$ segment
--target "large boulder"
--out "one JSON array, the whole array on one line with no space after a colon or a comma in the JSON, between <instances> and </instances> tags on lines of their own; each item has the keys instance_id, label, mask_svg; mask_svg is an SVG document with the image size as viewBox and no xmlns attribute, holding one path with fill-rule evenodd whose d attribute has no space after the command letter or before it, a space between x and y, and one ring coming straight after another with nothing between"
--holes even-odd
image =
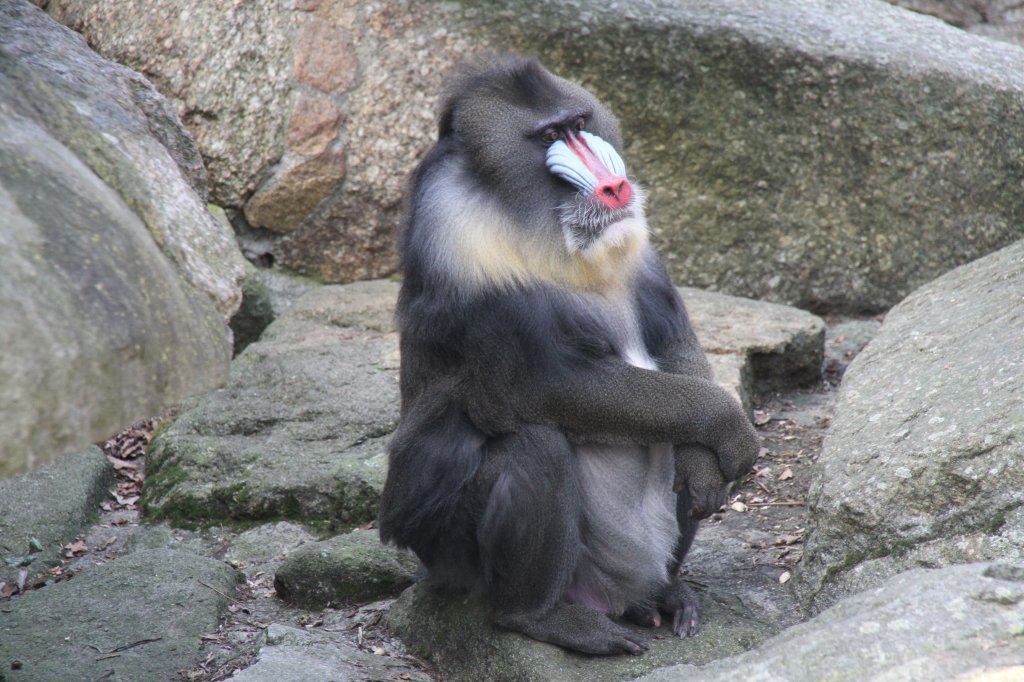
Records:
<instances>
[{"instance_id":1,"label":"large boulder","mask_svg":"<svg viewBox=\"0 0 1024 682\"><path fill-rule=\"evenodd\" d=\"M883 310L940 273L1008 244L1023 234L1024 50L972 35L878 0L779 0L708 0L620 5L586 1L416 3L409 0L233 3L162 0L146 4L50 0L49 12L87 35L98 50L151 76L176 103L212 167L214 198L264 231L245 232L277 262L336 282L387 274L395 265L392 235L400 217L406 175L436 135L433 119L441 79L453 63L479 50L536 53L553 70L593 88L623 120L630 169L649 189L650 224L675 276L683 283L825 310Z\"/></svg>"},{"instance_id":2,"label":"large boulder","mask_svg":"<svg viewBox=\"0 0 1024 682\"><path fill-rule=\"evenodd\" d=\"M920 289L890 312L877 335L850 366L842 386L834 423L826 438L817 475L809 494L810 523L800 577L801 590L816 609L829 604L839 596L869 587L900 571L919 566L930 567L992 559L1021 560L1024 556L1024 405L1024 245L1023 241L951 272Z\"/></svg>"},{"instance_id":3,"label":"large boulder","mask_svg":"<svg viewBox=\"0 0 1024 682\"><path fill-rule=\"evenodd\" d=\"M192 286L208 295L226 320L240 305L244 261L228 226L217 221L206 208L207 176L199 152L167 101L141 75L96 55L79 36L63 28L24 0L15 0L4 5L0 14L0 31L5 36L0 49L0 106L5 113L18 114L34 121L70 150L136 214L161 250Z\"/></svg>"},{"instance_id":4,"label":"large boulder","mask_svg":"<svg viewBox=\"0 0 1024 682\"><path fill-rule=\"evenodd\" d=\"M192 403L151 445L142 502L145 514L179 525L294 519L326 528L348 528L374 520L386 472L387 444L399 420L399 349L393 316L399 288L398 282L379 280L312 289L283 312L260 337L233 361L228 386ZM824 325L819 318L799 310L707 292L684 290L694 325L710 357L717 380L747 406L758 380L805 379L821 366Z\"/></svg>"},{"instance_id":5,"label":"large boulder","mask_svg":"<svg viewBox=\"0 0 1024 682\"><path fill-rule=\"evenodd\" d=\"M306 294L268 327L259 341L248 346L233 362L228 386L196 401L151 443L142 503L144 513L182 526L214 522L294 519L325 528L352 526L374 520L386 471L386 441L398 422L397 339L392 317L398 285L391 282L363 282L341 287L321 287Z\"/></svg>"},{"instance_id":6,"label":"large boulder","mask_svg":"<svg viewBox=\"0 0 1024 682\"><path fill-rule=\"evenodd\" d=\"M673 682L679 680L699 680L703 682L728 682L736 680L815 682L822 680L957 680L963 682L998 682L1024 679L1024 625L1024 564L975 564L935 570L915 570L891 579L879 587L848 598L809 621L790 628L751 651L699 667L691 664L672 666L637 679L636 682Z\"/></svg>"},{"instance_id":7,"label":"large boulder","mask_svg":"<svg viewBox=\"0 0 1024 682\"><path fill-rule=\"evenodd\" d=\"M0 273L0 468L0 477L17 473L61 454L104 439L128 425L220 384L226 376L231 346L224 319L238 306L239 288L231 273L239 257L228 233L218 227L191 183L202 181L202 166L193 146L161 98L141 77L92 53L81 38L22 0L0 4Z\"/></svg>"}]
</instances>

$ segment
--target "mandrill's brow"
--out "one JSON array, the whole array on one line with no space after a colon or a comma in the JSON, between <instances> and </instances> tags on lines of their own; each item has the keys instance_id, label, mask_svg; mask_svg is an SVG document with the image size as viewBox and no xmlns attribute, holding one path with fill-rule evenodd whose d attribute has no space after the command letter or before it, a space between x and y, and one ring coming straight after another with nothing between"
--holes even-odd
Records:
<instances>
[{"instance_id":1,"label":"mandrill's brow","mask_svg":"<svg viewBox=\"0 0 1024 682\"><path fill-rule=\"evenodd\" d=\"M590 110L579 108L561 110L553 116L537 121L534 126L534 133L540 135L545 131L553 127L565 127L570 125L580 118L589 118L592 113Z\"/></svg>"}]
</instances>

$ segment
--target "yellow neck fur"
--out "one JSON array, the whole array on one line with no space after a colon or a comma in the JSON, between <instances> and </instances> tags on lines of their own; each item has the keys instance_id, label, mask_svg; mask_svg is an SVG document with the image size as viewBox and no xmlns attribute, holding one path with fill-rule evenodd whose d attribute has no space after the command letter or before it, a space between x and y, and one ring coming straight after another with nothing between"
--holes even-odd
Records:
<instances>
[{"instance_id":1,"label":"yellow neck fur","mask_svg":"<svg viewBox=\"0 0 1024 682\"><path fill-rule=\"evenodd\" d=\"M647 232L640 219L633 224L609 227L609 234L586 250L570 254L563 245L517 238L504 229L478 224L464 230L455 244L456 266L461 276L479 285L502 286L520 286L538 281L591 293L610 293L623 287L639 264L643 247L647 244Z\"/></svg>"}]
</instances>

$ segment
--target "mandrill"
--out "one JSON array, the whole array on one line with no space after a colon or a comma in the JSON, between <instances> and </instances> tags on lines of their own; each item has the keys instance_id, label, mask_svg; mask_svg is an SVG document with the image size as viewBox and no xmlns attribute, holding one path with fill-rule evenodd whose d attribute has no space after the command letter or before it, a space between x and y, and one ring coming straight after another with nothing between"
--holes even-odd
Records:
<instances>
[{"instance_id":1,"label":"mandrill","mask_svg":"<svg viewBox=\"0 0 1024 682\"><path fill-rule=\"evenodd\" d=\"M415 551L434 586L485 594L491 619L500 626L577 651L598 654L639 653L648 648L644 638L614 618L656 627L665 613L680 638L697 633L697 600L678 576L679 566L693 539L699 520L719 508L731 483L749 471L758 449L757 437L741 406L713 381L680 297L648 239L643 191L627 178L618 121L589 91L549 73L534 60L507 58L463 68L451 81L442 101L438 139L414 172L401 247L402 286L398 304L401 357L401 419L391 445L379 520L381 540Z\"/></svg>"}]
</instances>

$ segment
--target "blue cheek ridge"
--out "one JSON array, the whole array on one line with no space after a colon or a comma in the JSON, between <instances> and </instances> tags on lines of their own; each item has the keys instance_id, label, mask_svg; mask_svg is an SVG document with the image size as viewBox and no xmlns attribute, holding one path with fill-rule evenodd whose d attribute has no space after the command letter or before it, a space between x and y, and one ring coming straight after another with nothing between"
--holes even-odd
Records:
<instances>
[{"instance_id":1,"label":"blue cheek ridge","mask_svg":"<svg viewBox=\"0 0 1024 682\"><path fill-rule=\"evenodd\" d=\"M554 174L564 179L579 189L585 191L594 191L598 182L596 177L568 147L564 141L560 140L551 145L547 150L546 162L548 169Z\"/></svg>"}]
</instances>

